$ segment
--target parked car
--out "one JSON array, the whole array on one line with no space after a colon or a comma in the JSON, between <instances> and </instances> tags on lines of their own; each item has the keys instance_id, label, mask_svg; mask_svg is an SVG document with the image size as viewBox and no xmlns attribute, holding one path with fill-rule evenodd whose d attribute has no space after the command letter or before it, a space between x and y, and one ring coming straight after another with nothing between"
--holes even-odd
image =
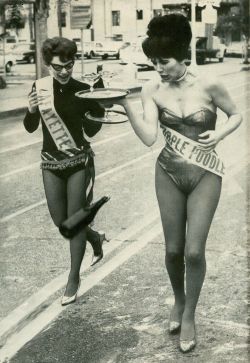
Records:
<instances>
[{"instance_id":1,"label":"parked car","mask_svg":"<svg viewBox=\"0 0 250 363\"><path fill-rule=\"evenodd\" d=\"M114 41L107 41L103 42L95 42L95 45L90 54L90 58L92 56L100 56L103 58L101 59L106 59L110 57L114 57L117 59L121 58L120 57L120 48L121 48L123 43L122 42Z\"/></svg>"},{"instance_id":2,"label":"parked car","mask_svg":"<svg viewBox=\"0 0 250 363\"><path fill-rule=\"evenodd\" d=\"M16 61L19 62L34 63L35 61L35 44L33 43L18 43L12 50L12 54L16 57Z\"/></svg>"},{"instance_id":3,"label":"parked car","mask_svg":"<svg viewBox=\"0 0 250 363\"><path fill-rule=\"evenodd\" d=\"M6 36L0 36L0 49L3 49L4 46L5 52L6 53L8 53L12 51L15 46L18 42L17 37L8 35L4 35ZM4 41L4 45L3 43Z\"/></svg>"},{"instance_id":4,"label":"parked car","mask_svg":"<svg viewBox=\"0 0 250 363\"><path fill-rule=\"evenodd\" d=\"M245 45L243 41L241 42L233 42L229 45L227 47L227 51L226 55L227 57L231 57L242 58L245 50ZM248 45L248 57L250 57L250 42Z\"/></svg>"},{"instance_id":5,"label":"parked car","mask_svg":"<svg viewBox=\"0 0 250 363\"><path fill-rule=\"evenodd\" d=\"M102 59L106 59L110 57L114 57L119 60L120 55L119 51L121 47L123 44L122 42L114 41L107 42L95 41L91 41L89 42L84 42L83 45L84 57L89 58L87 59L92 59L96 57L102 57ZM78 40L76 43L77 47L77 58L81 58L81 44Z\"/></svg>"},{"instance_id":6,"label":"parked car","mask_svg":"<svg viewBox=\"0 0 250 363\"><path fill-rule=\"evenodd\" d=\"M12 68L16 63L16 59L15 58L10 52L3 54L3 50L1 48L0 51L0 70L3 70L5 66L5 70L7 73L11 72Z\"/></svg>"},{"instance_id":7,"label":"parked car","mask_svg":"<svg viewBox=\"0 0 250 363\"><path fill-rule=\"evenodd\" d=\"M224 61L224 57L226 53L226 48L225 44L222 44L219 38L213 35L212 40L212 47L208 49L208 38L206 37L197 37L196 40L196 60L198 65L204 64L206 61L206 59L216 58L219 62L223 62ZM188 63L190 61L191 57L191 49L190 47L188 54L188 58L186 62Z\"/></svg>"},{"instance_id":8,"label":"parked car","mask_svg":"<svg viewBox=\"0 0 250 363\"><path fill-rule=\"evenodd\" d=\"M90 53L94 46L92 43L95 43L91 41L87 42L83 42L83 47L84 57L89 58L90 58ZM82 49L81 42L77 41L75 41L77 46L77 52L76 56L77 58L81 58L82 51L80 50Z\"/></svg>"},{"instance_id":9,"label":"parked car","mask_svg":"<svg viewBox=\"0 0 250 363\"><path fill-rule=\"evenodd\" d=\"M120 63L132 63L136 64L138 72L139 71L153 70L155 68L154 67L151 61L146 56L143 52L141 44L142 41L135 41L135 42L124 44L124 45L120 50Z\"/></svg>"}]
</instances>

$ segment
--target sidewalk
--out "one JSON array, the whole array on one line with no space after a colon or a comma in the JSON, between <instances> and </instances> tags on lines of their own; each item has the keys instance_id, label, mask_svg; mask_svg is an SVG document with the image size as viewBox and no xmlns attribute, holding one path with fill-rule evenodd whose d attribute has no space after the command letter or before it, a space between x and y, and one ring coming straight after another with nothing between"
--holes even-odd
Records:
<instances>
[{"instance_id":1,"label":"sidewalk","mask_svg":"<svg viewBox=\"0 0 250 363\"><path fill-rule=\"evenodd\" d=\"M31 86L35 79L35 75L32 80L32 74L27 75L27 79L20 80L20 76L24 77L21 75L15 74L12 76L8 76L6 79L8 85L6 89L0 89L0 99L1 105L0 114L1 118L17 114L24 111L27 106L27 94L30 92ZM226 58L223 63L210 63L199 67L199 70L203 73L210 73L214 76L222 76L250 69L250 65L243 65L239 59L233 58ZM138 72L137 82L133 84L126 82L126 80L118 80L111 82L111 86L115 87L128 89L132 92L139 92L144 82L155 76L156 72L154 71L148 71L146 72ZM74 75L79 79L79 74Z\"/></svg>"}]
</instances>

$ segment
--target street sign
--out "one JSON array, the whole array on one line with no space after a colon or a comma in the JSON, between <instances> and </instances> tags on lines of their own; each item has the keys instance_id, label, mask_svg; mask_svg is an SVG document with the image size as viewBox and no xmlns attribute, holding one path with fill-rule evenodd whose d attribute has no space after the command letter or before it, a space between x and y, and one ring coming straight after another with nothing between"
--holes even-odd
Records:
<instances>
[{"instance_id":1,"label":"street sign","mask_svg":"<svg viewBox=\"0 0 250 363\"><path fill-rule=\"evenodd\" d=\"M213 8L213 6L209 4L207 4L205 9L203 10L202 19L206 24L215 24L217 21L217 10Z\"/></svg>"},{"instance_id":2,"label":"street sign","mask_svg":"<svg viewBox=\"0 0 250 363\"><path fill-rule=\"evenodd\" d=\"M91 20L91 6L89 5L83 5L73 4L71 5L70 18L70 23L71 29L85 29L90 22Z\"/></svg>"}]
</instances>

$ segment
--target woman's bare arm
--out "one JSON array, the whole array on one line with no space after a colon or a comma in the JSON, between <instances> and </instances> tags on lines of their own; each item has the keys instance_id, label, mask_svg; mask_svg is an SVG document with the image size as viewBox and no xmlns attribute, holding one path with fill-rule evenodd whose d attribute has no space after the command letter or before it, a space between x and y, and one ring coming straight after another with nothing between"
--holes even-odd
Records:
<instances>
[{"instance_id":1,"label":"woman's bare arm","mask_svg":"<svg viewBox=\"0 0 250 363\"><path fill-rule=\"evenodd\" d=\"M198 141L206 147L206 149L214 148L220 141L230 134L236 129L238 128L242 121L242 115L238 111L236 106L228 92L222 83L216 81L210 85L208 91L211 96L213 104L224 112L229 117L226 123L218 129L214 131L207 131L199 135L201 137Z\"/></svg>"},{"instance_id":2,"label":"woman's bare arm","mask_svg":"<svg viewBox=\"0 0 250 363\"><path fill-rule=\"evenodd\" d=\"M158 128L158 108L156 104L153 99L152 95L155 89L155 85L149 82L143 86L141 94L142 103L143 107L143 115L137 114L139 113L134 110L133 105L129 99L123 99L120 104L124 107L130 122L136 134L141 140L145 145L150 146L154 144L157 138Z\"/></svg>"}]
</instances>

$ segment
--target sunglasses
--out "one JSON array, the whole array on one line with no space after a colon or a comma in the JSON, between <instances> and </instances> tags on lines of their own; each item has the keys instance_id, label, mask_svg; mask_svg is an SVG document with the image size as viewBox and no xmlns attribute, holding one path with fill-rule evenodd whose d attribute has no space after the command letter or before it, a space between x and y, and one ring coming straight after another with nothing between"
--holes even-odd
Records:
<instances>
[{"instance_id":1,"label":"sunglasses","mask_svg":"<svg viewBox=\"0 0 250 363\"><path fill-rule=\"evenodd\" d=\"M52 63L50 64L54 70L59 72L60 70L61 72L64 67L65 69L66 70L70 70L72 69L74 65L74 61L71 61L71 62L63 66L63 65L54 64Z\"/></svg>"}]
</instances>

